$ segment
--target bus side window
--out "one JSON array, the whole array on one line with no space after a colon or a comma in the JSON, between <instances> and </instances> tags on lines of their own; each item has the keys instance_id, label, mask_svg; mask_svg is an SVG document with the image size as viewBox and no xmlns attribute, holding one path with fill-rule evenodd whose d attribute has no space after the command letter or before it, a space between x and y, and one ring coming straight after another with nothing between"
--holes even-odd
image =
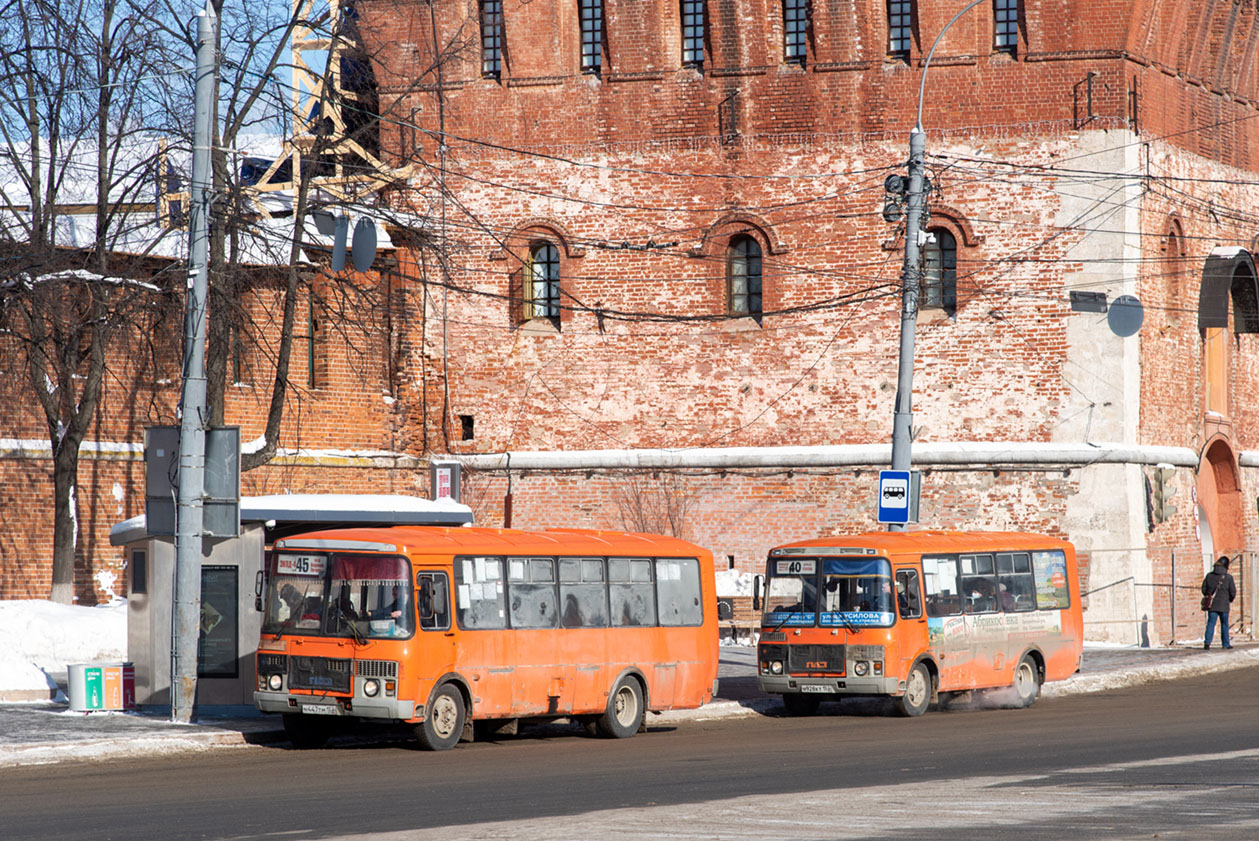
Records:
<instances>
[{"instance_id":1,"label":"bus side window","mask_svg":"<svg viewBox=\"0 0 1259 841\"><path fill-rule=\"evenodd\" d=\"M651 626L656 624L655 588L651 573L652 561L644 558L608 558L608 583L610 599L610 624L615 627L622 626Z\"/></svg>"},{"instance_id":2,"label":"bus side window","mask_svg":"<svg viewBox=\"0 0 1259 841\"><path fill-rule=\"evenodd\" d=\"M918 574L916 570L899 570L896 574L896 587L898 608L901 618L911 619L922 617L922 602L920 594Z\"/></svg>"},{"instance_id":3,"label":"bus side window","mask_svg":"<svg viewBox=\"0 0 1259 841\"><path fill-rule=\"evenodd\" d=\"M1030 611L1036 609L1036 588L1031 566L1030 554L1023 552L1017 553L997 553L997 567L1002 609L1006 611Z\"/></svg>"},{"instance_id":4,"label":"bus side window","mask_svg":"<svg viewBox=\"0 0 1259 841\"><path fill-rule=\"evenodd\" d=\"M443 630L449 627L449 612L446 574L442 572L422 573L417 575L417 599L421 628L427 630Z\"/></svg>"},{"instance_id":5,"label":"bus side window","mask_svg":"<svg viewBox=\"0 0 1259 841\"><path fill-rule=\"evenodd\" d=\"M659 624L663 626L694 626L703 624L703 613L700 599L699 560L691 558L656 559L657 602L659 613Z\"/></svg>"}]
</instances>

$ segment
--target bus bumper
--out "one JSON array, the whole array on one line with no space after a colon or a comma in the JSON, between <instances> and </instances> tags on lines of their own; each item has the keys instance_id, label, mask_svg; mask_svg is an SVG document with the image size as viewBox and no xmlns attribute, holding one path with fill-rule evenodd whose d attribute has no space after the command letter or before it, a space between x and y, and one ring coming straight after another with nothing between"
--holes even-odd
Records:
<instances>
[{"instance_id":1,"label":"bus bumper","mask_svg":"<svg viewBox=\"0 0 1259 841\"><path fill-rule=\"evenodd\" d=\"M376 698L358 697L350 699L291 694L284 692L255 691L253 695L255 704L260 711L271 713L321 715L362 718L366 719L408 721L416 716L414 701L391 698Z\"/></svg>"},{"instance_id":2,"label":"bus bumper","mask_svg":"<svg viewBox=\"0 0 1259 841\"><path fill-rule=\"evenodd\" d=\"M900 694L896 677L808 677L785 675L780 676L758 675L758 688L765 693L778 694L792 694L796 693L817 694L823 698L829 695L871 695L894 696Z\"/></svg>"}]
</instances>

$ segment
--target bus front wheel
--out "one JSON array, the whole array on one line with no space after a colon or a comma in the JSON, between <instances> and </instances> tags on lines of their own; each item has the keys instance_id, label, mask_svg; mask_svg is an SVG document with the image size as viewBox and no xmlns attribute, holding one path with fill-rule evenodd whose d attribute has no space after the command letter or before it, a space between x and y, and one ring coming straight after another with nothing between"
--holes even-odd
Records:
<instances>
[{"instance_id":1,"label":"bus front wheel","mask_svg":"<svg viewBox=\"0 0 1259 841\"><path fill-rule=\"evenodd\" d=\"M789 716L809 716L814 714L819 707L820 699L818 695L808 695L801 693L784 693L782 698L785 709Z\"/></svg>"},{"instance_id":2,"label":"bus front wheel","mask_svg":"<svg viewBox=\"0 0 1259 841\"><path fill-rule=\"evenodd\" d=\"M634 678L626 676L617 685L609 697L606 711L597 721L597 729L601 735L611 738L626 738L636 733L640 727L644 716L644 708L642 691L638 683Z\"/></svg>"},{"instance_id":3,"label":"bus front wheel","mask_svg":"<svg viewBox=\"0 0 1259 841\"><path fill-rule=\"evenodd\" d=\"M907 679L904 694L897 699L897 708L901 715L909 717L921 716L928 708L932 692L932 683L930 674L926 666L922 663L917 663L911 671Z\"/></svg>"},{"instance_id":4,"label":"bus front wheel","mask_svg":"<svg viewBox=\"0 0 1259 841\"><path fill-rule=\"evenodd\" d=\"M1020 661L1014 672L1013 684L1016 700L1016 706L1020 708L1030 707L1037 700L1040 690L1039 671L1031 656L1025 655Z\"/></svg>"},{"instance_id":5,"label":"bus front wheel","mask_svg":"<svg viewBox=\"0 0 1259 841\"><path fill-rule=\"evenodd\" d=\"M422 748L429 751L446 750L452 748L460 741L464 727L465 708L463 698L457 687L451 684L445 684L437 690L424 720L416 726L416 734Z\"/></svg>"}]
</instances>

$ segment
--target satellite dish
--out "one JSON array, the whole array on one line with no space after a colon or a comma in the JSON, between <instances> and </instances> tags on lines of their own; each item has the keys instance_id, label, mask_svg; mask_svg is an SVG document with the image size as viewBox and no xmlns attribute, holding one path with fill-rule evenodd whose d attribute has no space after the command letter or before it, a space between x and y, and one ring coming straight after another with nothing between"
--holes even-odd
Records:
<instances>
[{"instance_id":1,"label":"satellite dish","mask_svg":"<svg viewBox=\"0 0 1259 841\"><path fill-rule=\"evenodd\" d=\"M359 220L355 227L352 242L352 262L355 270L361 273L365 273L370 270L375 258L377 249L377 240L376 229L374 220L364 217Z\"/></svg>"},{"instance_id":2,"label":"satellite dish","mask_svg":"<svg viewBox=\"0 0 1259 841\"><path fill-rule=\"evenodd\" d=\"M338 216L336 220L333 250L330 267L332 272L338 273L345 268L345 257L349 220L347 216Z\"/></svg>"},{"instance_id":3,"label":"satellite dish","mask_svg":"<svg viewBox=\"0 0 1259 841\"><path fill-rule=\"evenodd\" d=\"M332 213L323 209L317 209L310 212L315 222L317 231L322 235L329 236L335 232L336 220Z\"/></svg>"},{"instance_id":4,"label":"satellite dish","mask_svg":"<svg viewBox=\"0 0 1259 841\"><path fill-rule=\"evenodd\" d=\"M1108 325L1114 334L1120 337L1128 337L1138 332L1142 325L1144 316L1142 305L1136 297L1129 295L1121 295L1109 304L1107 316Z\"/></svg>"}]
</instances>

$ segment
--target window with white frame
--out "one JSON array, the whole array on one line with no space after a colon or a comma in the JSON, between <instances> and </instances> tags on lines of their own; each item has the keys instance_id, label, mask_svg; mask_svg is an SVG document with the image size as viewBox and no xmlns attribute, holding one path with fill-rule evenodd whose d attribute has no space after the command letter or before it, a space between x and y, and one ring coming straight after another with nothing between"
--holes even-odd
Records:
<instances>
[{"instance_id":1,"label":"window with white frame","mask_svg":"<svg viewBox=\"0 0 1259 841\"><path fill-rule=\"evenodd\" d=\"M956 239L947 229L935 228L928 231L930 236L922 251L922 272L920 290L920 308L944 309L950 316L956 312Z\"/></svg>"},{"instance_id":2,"label":"window with white frame","mask_svg":"<svg viewBox=\"0 0 1259 841\"><path fill-rule=\"evenodd\" d=\"M558 324L560 317L560 264L558 248L552 243L543 241L534 243L530 248L526 273L526 318L547 318Z\"/></svg>"}]
</instances>

